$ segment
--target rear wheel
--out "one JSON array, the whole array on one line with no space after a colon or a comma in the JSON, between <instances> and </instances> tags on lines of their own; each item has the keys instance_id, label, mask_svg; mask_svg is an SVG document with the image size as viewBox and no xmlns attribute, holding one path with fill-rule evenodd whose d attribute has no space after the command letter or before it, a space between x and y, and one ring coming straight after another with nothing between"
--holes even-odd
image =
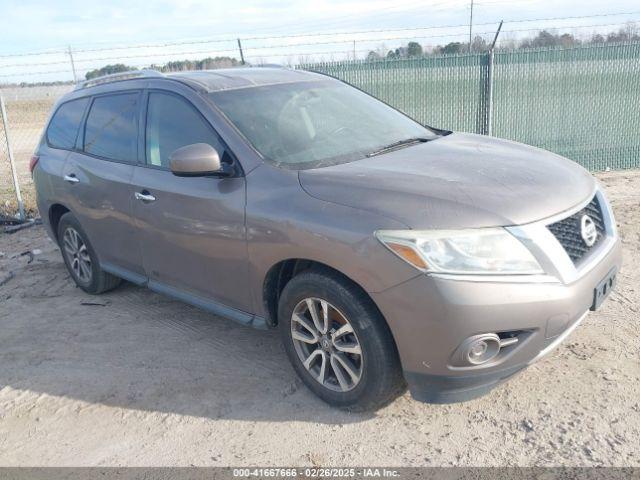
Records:
<instances>
[{"instance_id":1,"label":"rear wheel","mask_svg":"<svg viewBox=\"0 0 640 480\"><path fill-rule=\"evenodd\" d=\"M121 279L103 271L100 267L96 254L87 237L76 218L70 213L66 213L61 218L58 225L57 237L65 264L75 283L86 292L92 294L99 294L112 289L120 284Z\"/></svg>"},{"instance_id":2,"label":"rear wheel","mask_svg":"<svg viewBox=\"0 0 640 480\"><path fill-rule=\"evenodd\" d=\"M306 385L323 400L334 406L360 410L376 409L394 399L403 389L404 385L397 353L391 334L386 323L369 298L348 280L332 272L307 271L296 276L287 284L281 295L279 305L279 328L286 351L296 371Z\"/></svg>"}]
</instances>

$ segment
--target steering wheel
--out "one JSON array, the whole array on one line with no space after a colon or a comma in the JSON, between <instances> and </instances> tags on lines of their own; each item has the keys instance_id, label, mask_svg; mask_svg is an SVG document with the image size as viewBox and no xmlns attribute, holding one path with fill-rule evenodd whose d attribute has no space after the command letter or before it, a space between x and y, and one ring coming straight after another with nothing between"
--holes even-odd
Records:
<instances>
[{"instance_id":1,"label":"steering wheel","mask_svg":"<svg viewBox=\"0 0 640 480\"><path fill-rule=\"evenodd\" d=\"M340 135L352 130L350 127L346 126L339 126L330 131L317 136L314 139L314 141L325 139L334 136Z\"/></svg>"}]
</instances>

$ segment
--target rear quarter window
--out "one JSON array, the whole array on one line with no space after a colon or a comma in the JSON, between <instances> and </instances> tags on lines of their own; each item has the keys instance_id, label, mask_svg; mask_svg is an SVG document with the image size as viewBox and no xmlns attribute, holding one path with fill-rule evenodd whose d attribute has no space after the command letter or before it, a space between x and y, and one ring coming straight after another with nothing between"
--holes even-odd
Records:
<instances>
[{"instance_id":1,"label":"rear quarter window","mask_svg":"<svg viewBox=\"0 0 640 480\"><path fill-rule=\"evenodd\" d=\"M56 111L48 127L46 134L47 142L51 147L63 149L74 149L81 122L87 105L89 100L88 98L83 98L64 103Z\"/></svg>"}]
</instances>

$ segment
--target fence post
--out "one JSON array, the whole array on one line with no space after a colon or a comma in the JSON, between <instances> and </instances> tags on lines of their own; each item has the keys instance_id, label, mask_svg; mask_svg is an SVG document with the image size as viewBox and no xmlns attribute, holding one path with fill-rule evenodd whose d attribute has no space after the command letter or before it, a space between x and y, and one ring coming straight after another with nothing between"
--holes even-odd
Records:
<instances>
[{"instance_id":1,"label":"fence post","mask_svg":"<svg viewBox=\"0 0 640 480\"><path fill-rule=\"evenodd\" d=\"M237 38L237 42L241 59L241 64L244 65L245 65L245 61L243 51L241 42L240 38Z\"/></svg>"},{"instance_id":2,"label":"fence post","mask_svg":"<svg viewBox=\"0 0 640 480\"><path fill-rule=\"evenodd\" d=\"M5 106L4 97L0 91L0 115L2 118L3 129L4 131L10 165L16 197L18 205L20 219L23 221L26 219L25 215L24 206L21 194L16 170L10 138L8 126L8 120Z\"/></svg>"},{"instance_id":3,"label":"fence post","mask_svg":"<svg viewBox=\"0 0 640 480\"><path fill-rule=\"evenodd\" d=\"M70 44L68 47L68 53L73 76L74 83L78 83L77 77L74 60L72 50Z\"/></svg>"},{"instance_id":4,"label":"fence post","mask_svg":"<svg viewBox=\"0 0 640 480\"><path fill-rule=\"evenodd\" d=\"M484 132L483 133L490 136L492 132L492 123L493 101L493 82L494 60L494 51L492 47L488 53L487 81L486 92L486 104Z\"/></svg>"},{"instance_id":5,"label":"fence post","mask_svg":"<svg viewBox=\"0 0 640 480\"><path fill-rule=\"evenodd\" d=\"M484 132L485 135L492 135L493 98L494 68L494 55L495 45L504 21L501 20L492 43L488 52L488 58L486 92Z\"/></svg>"}]
</instances>

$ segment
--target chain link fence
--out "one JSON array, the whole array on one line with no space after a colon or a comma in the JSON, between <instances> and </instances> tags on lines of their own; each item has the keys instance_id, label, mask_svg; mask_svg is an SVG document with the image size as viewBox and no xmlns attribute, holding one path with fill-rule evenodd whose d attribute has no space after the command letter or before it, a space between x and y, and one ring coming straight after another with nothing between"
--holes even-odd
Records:
<instances>
[{"instance_id":1,"label":"chain link fence","mask_svg":"<svg viewBox=\"0 0 640 480\"><path fill-rule=\"evenodd\" d=\"M384 101L421 123L437 127L460 131L481 133L484 128L485 106L486 100L487 54L462 55L400 59L390 59L370 61L350 61L303 65L298 68L325 73L347 82Z\"/></svg>"},{"instance_id":2,"label":"chain link fence","mask_svg":"<svg viewBox=\"0 0 640 480\"><path fill-rule=\"evenodd\" d=\"M496 55L494 95L494 135L541 147L572 159L593 171L640 167L640 44L624 44L620 45L533 52L504 52Z\"/></svg>"},{"instance_id":3,"label":"chain link fence","mask_svg":"<svg viewBox=\"0 0 640 480\"><path fill-rule=\"evenodd\" d=\"M55 102L63 95L72 89L73 85L53 86L5 87L0 89L5 105L7 118L5 119L8 131L8 136L4 129L3 122L0 120L0 202L3 211L12 213L18 210L16 193L11 172L7 142L7 137L10 141L19 185L23 200L28 213L34 213L36 207L35 202L35 192L29 168L29 163L40 139L47 118Z\"/></svg>"},{"instance_id":4,"label":"chain link fence","mask_svg":"<svg viewBox=\"0 0 640 480\"><path fill-rule=\"evenodd\" d=\"M358 60L302 65L297 68L324 72L344 80L383 100L424 124L447 129L478 133L488 133L490 119L492 135L544 148L574 160L592 171L640 167L640 43L595 45L565 49L545 49L495 52L492 61L487 53L366 61ZM28 166L53 104L63 95L72 89L73 85L0 87L7 109L7 121L18 178L27 211L35 212L35 194ZM17 205L10 167L5 132L0 121L0 206L4 211L17 212ZM490 80L492 84L491 102L488 97ZM492 63L492 75L488 74Z\"/></svg>"},{"instance_id":5,"label":"chain link fence","mask_svg":"<svg viewBox=\"0 0 640 480\"><path fill-rule=\"evenodd\" d=\"M323 72L344 80L383 100L420 122L434 127L476 133L488 133L489 110L491 115L491 135L540 147L567 157L594 171L640 167L640 42L614 45L594 45L565 49L536 49L494 53L493 76L488 76L490 56L486 53L425 58L335 62L305 65L300 68ZM492 101L488 102L489 78L493 81Z\"/></svg>"}]
</instances>

